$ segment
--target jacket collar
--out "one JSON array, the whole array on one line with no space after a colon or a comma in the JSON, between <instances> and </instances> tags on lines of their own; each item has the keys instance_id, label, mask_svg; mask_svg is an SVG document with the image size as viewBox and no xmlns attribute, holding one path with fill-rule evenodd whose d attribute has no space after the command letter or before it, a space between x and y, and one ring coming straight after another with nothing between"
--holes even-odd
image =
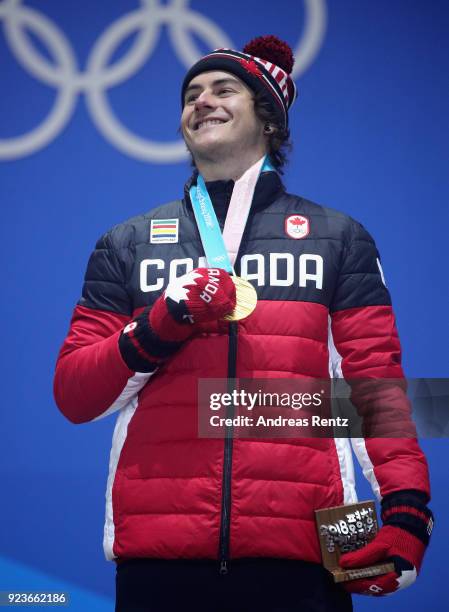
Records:
<instances>
[{"instance_id":1,"label":"jacket collar","mask_svg":"<svg viewBox=\"0 0 449 612\"><path fill-rule=\"evenodd\" d=\"M280 194L285 190L279 175L275 172L271 171L261 173L255 188L251 209L251 213L265 208L275 201ZM214 181L206 183L215 210L218 217L226 216L227 209L232 193L234 181L230 180L225 180L221 181ZM191 186L196 184L198 173L196 170L184 186L184 200L189 210L193 211L189 193Z\"/></svg>"}]
</instances>

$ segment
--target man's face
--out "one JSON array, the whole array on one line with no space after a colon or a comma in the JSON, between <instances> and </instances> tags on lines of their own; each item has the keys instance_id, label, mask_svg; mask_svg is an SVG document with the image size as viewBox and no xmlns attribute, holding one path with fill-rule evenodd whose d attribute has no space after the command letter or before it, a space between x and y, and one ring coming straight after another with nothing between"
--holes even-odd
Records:
<instances>
[{"instance_id":1,"label":"man's face","mask_svg":"<svg viewBox=\"0 0 449 612\"><path fill-rule=\"evenodd\" d=\"M195 161L207 160L218 161L232 155L258 154L260 158L267 150L262 121L255 115L252 91L239 79L230 73L219 71L209 71L196 76L189 84L186 90L181 122L182 131L185 142Z\"/></svg>"}]
</instances>

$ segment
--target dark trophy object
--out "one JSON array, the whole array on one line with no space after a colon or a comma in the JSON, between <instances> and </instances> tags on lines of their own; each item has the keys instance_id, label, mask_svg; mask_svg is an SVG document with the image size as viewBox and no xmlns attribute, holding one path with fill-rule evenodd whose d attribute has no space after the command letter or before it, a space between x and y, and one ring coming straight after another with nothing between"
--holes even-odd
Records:
<instances>
[{"instance_id":1,"label":"dark trophy object","mask_svg":"<svg viewBox=\"0 0 449 612\"><path fill-rule=\"evenodd\" d=\"M390 562L375 565L368 567L345 570L338 565L341 554L358 550L370 542L378 532L378 523L375 505L374 501L365 501L357 503L317 510L315 513L324 567L333 574L334 581L338 583L361 578L372 577L394 571L394 564Z\"/></svg>"}]
</instances>

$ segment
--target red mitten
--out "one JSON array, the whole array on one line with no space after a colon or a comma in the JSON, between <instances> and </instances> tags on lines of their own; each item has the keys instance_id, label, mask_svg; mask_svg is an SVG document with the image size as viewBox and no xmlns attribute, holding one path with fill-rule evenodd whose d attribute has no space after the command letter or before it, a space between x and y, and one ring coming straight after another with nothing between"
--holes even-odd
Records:
<instances>
[{"instance_id":1,"label":"red mitten","mask_svg":"<svg viewBox=\"0 0 449 612\"><path fill-rule=\"evenodd\" d=\"M184 340L195 331L191 326L196 324L220 319L234 310L236 303L236 293L235 286L228 272L219 268L197 268L169 283L165 292L155 303L150 313L150 323L153 329L161 339L172 341Z\"/></svg>"},{"instance_id":2,"label":"red mitten","mask_svg":"<svg viewBox=\"0 0 449 612\"><path fill-rule=\"evenodd\" d=\"M390 561L394 563L395 571L375 577L354 580L343 583L343 587L350 592L377 596L389 594L411 585L415 580L420 569L433 526L433 514L425 505L426 495L418 491L402 491L386 496L382 502L382 517L384 524L372 542L358 551L343 554L340 559L340 566L344 569L359 568Z\"/></svg>"},{"instance_id":3,"label":"red mitten","mask_svg":"<svg viewBox=\"0 0 449 612\"><path fill-rule=\"evenodd\" d=\"M165 291L156 301L152 308L147 307L125 327L119 338L119 348L123 359L130 369L137 372L151 372L181 347L182 343L197 331L196 324L220 319L235 308L236 300L235 286L229 274L224 269L208 268L198 268L170 282Z\"/></svg>"}]
</instances>

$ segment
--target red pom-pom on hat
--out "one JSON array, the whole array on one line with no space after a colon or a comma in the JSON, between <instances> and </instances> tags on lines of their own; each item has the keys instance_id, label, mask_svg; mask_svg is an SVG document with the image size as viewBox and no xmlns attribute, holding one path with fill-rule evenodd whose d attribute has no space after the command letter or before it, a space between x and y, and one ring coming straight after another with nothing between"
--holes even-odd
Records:
<instances>
[{"instance_id":1,"label":"red pom-pom on hat","mask_svg":"<svg viewBox=\"0 0 449 612\"><path fill-rule=\"evenodd\" d=\"M292 51L289 45L274 35L268 35L255 38L245 45L243 52L244 53L251 55L270 62L283 69L287 74L291 74L294 63L294 59Z\"/></svg>"}]
</instances>

